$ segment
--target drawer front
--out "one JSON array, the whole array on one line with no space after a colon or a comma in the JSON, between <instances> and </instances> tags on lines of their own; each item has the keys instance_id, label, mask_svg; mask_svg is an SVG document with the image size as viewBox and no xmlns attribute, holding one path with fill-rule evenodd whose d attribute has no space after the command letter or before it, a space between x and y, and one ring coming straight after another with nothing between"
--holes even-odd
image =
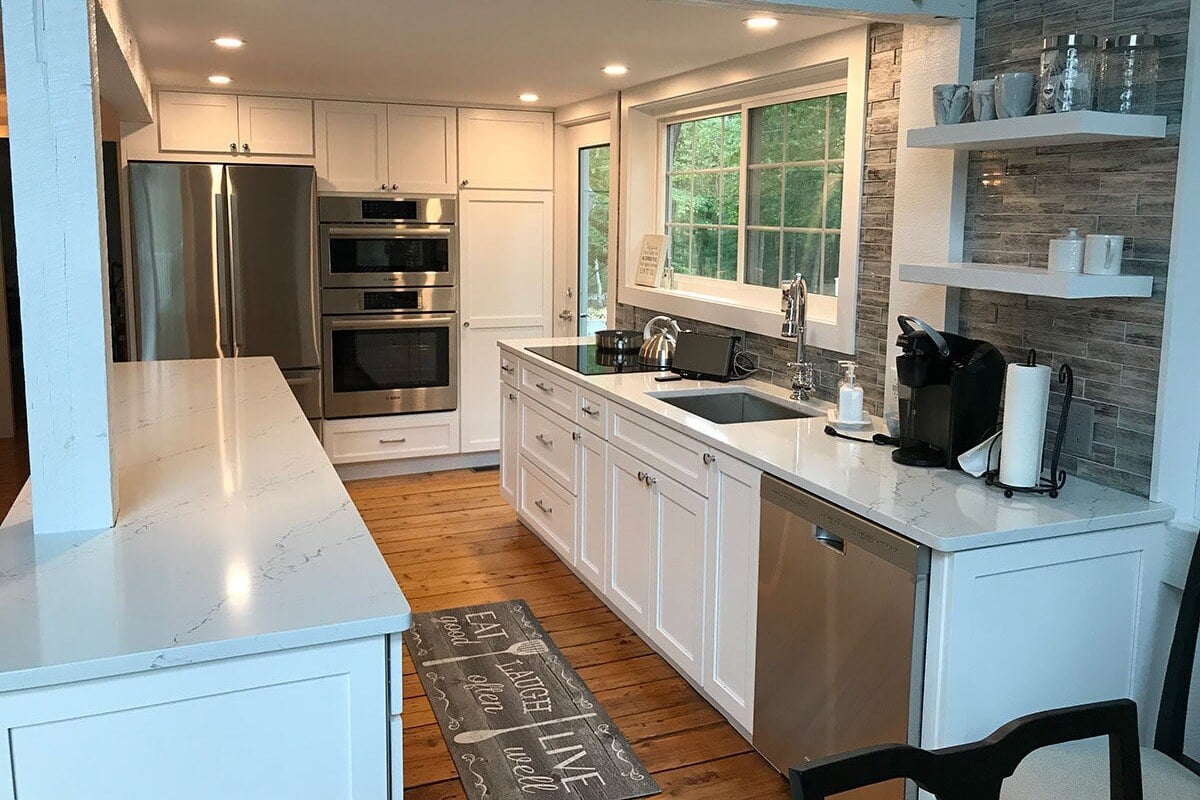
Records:
<instances>
[{"instance_id":1,"label":"drawer front","mask_svg":"<svg viewBox=\"0 0 1200 800\"><path fill-rule=\"evenodd\" d=\"M522 460L520 472L520 509L522 515L532 529L569 564L574 565L575 551L575 498L531 464Z\"/></svg>"},{"instance_id":2,"label":"drawer front","mask_svg":"<svg viewBox=\"0 0 1200 800\"><path fill-rule=\"evenodd\" d=\"M444 455L457 453L459 449L459 429L457 412L438 414L328 420L324 422L323 438L325 449L334 464L353 463Z\"/></svg>"},{"instance_id":3,"label":"drawer front","mask_svg":"<svg viewBox=\"0 0 1200 800\"><path fill-rule=\"evenodd\" d=\"M601 396L581 388L577 392L577 400L578 414L576 418L580 425L601 438L608 439L608 433L607 427L609 414L608 401Z\"/></svg>"},{"instance_id":4,"label":"drawer front","mask_svg":"<svg viewBox=\"0 0 1200 800\"><path fill-rule=\"evenodd\" d=\"M548 373L522 362L519 367L521 391L536 401L561 414L572 421L576 420L576 387L572 383L553 377Z\"/></svg>"},{"instance_id":5,"label":"drawer front","mask_svg":"<svg viewBox=\"0 0 1200 800\"><path fill-rule=\"evenodd\" d=\"M613 406L609 415L610 441L621 449L649 465L661 470L670 477L706 497L709 493L710 466L706 464L704 456L707 450L703 445L638 414Z\"/></svg>"},{"instance_id":6,"label":"drawer front","mask_svg":"<svg viewBox=\"0 0 1200 800\"><path fill-rule=\"evenodd\" d=\"M575 427L555 414L542 411L527 396L521 395L520 439L522 456L531 460L573 495L576 491L575 472Z\"/></svg>"},{"instance_id":7,"label":"drawer front","mask_svg":"<svg viewBox=\"0 0 1200 800\"><path fill-rule=\"evenodd\" d=\"M500 359L500 370L502 382L515 387L519 387L521 362L516 358L502 351Z\"/></svg>"}]
</instances>

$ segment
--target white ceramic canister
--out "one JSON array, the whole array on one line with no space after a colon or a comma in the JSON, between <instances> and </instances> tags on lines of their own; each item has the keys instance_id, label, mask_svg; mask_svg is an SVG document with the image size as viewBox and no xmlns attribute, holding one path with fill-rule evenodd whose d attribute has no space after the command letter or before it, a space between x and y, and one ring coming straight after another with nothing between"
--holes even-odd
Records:
<instances>
[{"instance_id":1,"label":"white ceramic canister","mask_svg":"<svg viewBox=\"0 0 1200 800\"><path fill-rule=\"evenodd\" d=\"M1086 239L1083 270L1084 274L1099 275L1119 275L1121 271L1124 243L1124 236L1118 235L1088 235Z\"/></svg>"},{"instance_id":2,"label":"white ceramic canister","mask_svg":"<svg viewBox=\"0 0 1200 800\"><path fill-rule=\"evenodd\" d=\"M1080 236L1077 228L1070 228L1067 236L1051 240L1049 248L1049 256L1048 267L1050 271L1066 273L1079 273L1083 270L1086 238Z\"/></svg>"}]
</instances>

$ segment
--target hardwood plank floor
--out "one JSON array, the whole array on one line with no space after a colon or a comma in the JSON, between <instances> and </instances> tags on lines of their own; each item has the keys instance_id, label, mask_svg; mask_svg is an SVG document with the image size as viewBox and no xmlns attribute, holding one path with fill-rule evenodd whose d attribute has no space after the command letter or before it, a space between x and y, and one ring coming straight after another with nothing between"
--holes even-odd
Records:
<instances>
[{"instance_id":1,"label":"hardwood plank floor","mask_svg":"<svg viewBox=\"0 0 1200 800\"><path fill-rule=\"evenodd\" d=\"M702 697L615 615L518 520L515 513L499 495L497 472L460 471L349 482L347 488L416 612L523 598L629 740L667 797L713 800L789 797L787 784ZM404 753L407 800L465 800L466 796L419 681L405 651L404 706Z\"/></svg>"}]
</instances>

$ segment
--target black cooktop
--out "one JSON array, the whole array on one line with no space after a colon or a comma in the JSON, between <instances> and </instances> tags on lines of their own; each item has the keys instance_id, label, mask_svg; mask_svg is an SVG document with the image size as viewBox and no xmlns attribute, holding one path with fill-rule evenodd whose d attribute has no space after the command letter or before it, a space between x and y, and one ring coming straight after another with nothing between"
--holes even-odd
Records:
<instances>
[{"instance_id":1,"label":"black cooktop","mask_svg":"<svg viewBox=\"0 0 1200 800\"><path fill-rule=\"evenodd\" d=\"M568 345L528 348L529 352L539 355L585 375L649 372L658 371L656 367L646 366L639 363L637 351L629 352L616 352L599 349L594 343L585 345Z\"/></svg>"}]
</instances>

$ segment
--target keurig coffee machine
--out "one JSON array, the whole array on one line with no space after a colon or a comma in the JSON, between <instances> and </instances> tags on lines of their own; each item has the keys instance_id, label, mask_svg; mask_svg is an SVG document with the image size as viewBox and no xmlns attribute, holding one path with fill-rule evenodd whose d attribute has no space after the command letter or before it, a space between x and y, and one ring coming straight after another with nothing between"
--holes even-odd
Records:
<instances>
[{"instance_id":1,"label":"keurig coffee machine","mask_svg":"<svg viewBox=\"0 0 1200 800\"><path fill-rule=\"evenodd\" d=\"M902 353L897 357L901 445L892 455L894 462L912 466L958 468L957 456L979 444L994 432L1000 409L1006 363L999 351L989 343L938 331L916 317L900 316L899 321L902 333L896 342Z\"/></svg>"}]
</instances>

